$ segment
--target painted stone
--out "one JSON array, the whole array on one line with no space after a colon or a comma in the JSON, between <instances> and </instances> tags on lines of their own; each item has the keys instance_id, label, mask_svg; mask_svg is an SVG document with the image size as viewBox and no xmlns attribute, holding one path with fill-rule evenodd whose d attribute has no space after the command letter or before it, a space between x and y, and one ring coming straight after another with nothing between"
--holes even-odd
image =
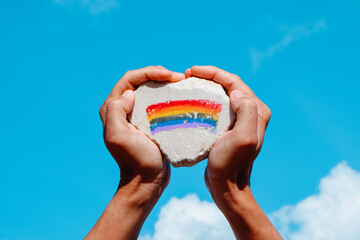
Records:
<instances>
[{"instance_id":1,"label":"painted stone","mask_svg":"<svg viewBox=\"0 0 360 240\"><path fill-rule=\"evenodd\" d=\"M135 92L135 103L133 111L130 117L130 122L157 144L164 155L174 167L187 166L191 166L206 158L216 140L224 134L231 126L236 116L231 109L229 99L221 85L209 80L202 79L191 77L176 83L149 81L141 84Z\"/></svg>"}]
</instances>

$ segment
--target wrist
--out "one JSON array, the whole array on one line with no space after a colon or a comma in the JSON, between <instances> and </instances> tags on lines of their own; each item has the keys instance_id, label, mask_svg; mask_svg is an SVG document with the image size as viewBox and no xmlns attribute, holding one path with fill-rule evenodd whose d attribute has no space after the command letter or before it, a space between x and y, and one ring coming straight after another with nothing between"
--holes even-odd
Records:
<instances>
[{"instance_id":1,"label":"wrist","mask_svg":"<svg viewBox=\"0 0 360 240\"><path fill-rule=\"evenodd\" d=\"M222 211L231 211L234 209L238 209L239 205L248 200L252 195L250 188L250 168L243 168L240 170L235 169L227 171L213 171L213 169L208 167L206 173L206 183L214 201L217 205Z\"/></svg>"},{"instance_id":2,"label":"wrist","mask_svg":"<svg viewBox=\"0 0 360 240\"><path fill-rule=\"evenodd\" d=\"M211 184L210 191L213 198L218 207L223 211L233 211L234 209L238 209L239 205L246 204L247 201L252 198L252 194L249 183L248 179L245 179L240 182L235 180L229 179L216 180L212 179L214 180L210 180Z\"/></svg>"},{"instance_id":3,"label":"wrist","mask_svg":"<svg viewBox=\"0 0 360 240\"><path fill-rule=\"evenodd\" d=\"M239 189L236 184L232 184L224 191L214 191L213 193L213 197L216 204L224 213L224 214L229 213L235 213L235 211L237 216L241 215L241 211L245 209L254 199L249 185L244 186L243 188Z\"/></svg>"},{"instance_id":4,"label":"wrist","mask_svg":"<svg viewBox=\"0 0 360 240\"><path fill-rule=\"evenodd\" d=\"M122 177L119 183L118 189L116 194L121 195L123 199L126 199L126 203L134 207L139 207L144 206L148 204L155 204L160 197L167 185L167 181L163 178L157 178L152 181L146 180L140 175L135 176L130 179Z\"/></svg>"},{"instance_id":5,"label":"wrist","mask_svg":"<svg viewBox=\"0 0 360 240\"><path fill-rule=\"evenodd\" d=\"M226 193L232 196L236 195L237 192L244 190L250 186L250 168L244 168L240 170L236 169L233 169L225 171L215 171L208 166L206 170L206 175L207 185L210 191L213 195L221 197Z\"/></svg>"}]
</instances>

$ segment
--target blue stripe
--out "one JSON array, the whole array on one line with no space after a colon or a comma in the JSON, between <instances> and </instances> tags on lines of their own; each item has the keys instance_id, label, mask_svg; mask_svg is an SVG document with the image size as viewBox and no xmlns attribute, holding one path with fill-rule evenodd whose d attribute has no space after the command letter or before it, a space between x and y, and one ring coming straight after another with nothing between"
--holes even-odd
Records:
<instances>
[{"instance_id":1,"label":"blue stripe","mask_svg":"<svg viewBox=\"0 0 360 240\"><path fill-rule=\"evenodd\" d=\"M169 120L155 123L149 126L152 132L155 128L164 126L180 124L184 124L185 122L190 123L198 122L199 123L206 123L211 125L215 127L216 129L217 121L211 119L205 118L183 118L181 119Z\"/></svg>"}]
</instances>

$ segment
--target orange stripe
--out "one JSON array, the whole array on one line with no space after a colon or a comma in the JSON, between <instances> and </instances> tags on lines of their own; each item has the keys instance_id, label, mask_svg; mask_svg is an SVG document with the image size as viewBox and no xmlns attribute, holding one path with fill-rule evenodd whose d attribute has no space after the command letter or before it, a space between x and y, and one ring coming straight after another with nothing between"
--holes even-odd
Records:
<instances>
[{"instance_id":1,"label":"orange stripe","mask_svg":"<svg viewBox=\"0 0 360 240\"><path fill-rule=\"evenodd\" d=\"M186 106L188 107L180 106L171 106L173 107L164 108L160 110L148 112L147 114L150 121L155 118L163 117L168 116L175 115L179 114L192 113L196 112L201 113L214 115L214 117L218 116L220 112L220 111L212 109L200 107L192 106Z\"/></svg>"}]
</instances>

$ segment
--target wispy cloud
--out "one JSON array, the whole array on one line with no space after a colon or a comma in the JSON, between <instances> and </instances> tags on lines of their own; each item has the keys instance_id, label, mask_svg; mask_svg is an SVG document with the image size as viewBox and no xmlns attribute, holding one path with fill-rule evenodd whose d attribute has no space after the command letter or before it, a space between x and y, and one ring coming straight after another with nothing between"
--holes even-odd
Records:
<instances>
[{"instance_id":1,"label":"wispy cloud","mask_svg":"<svg viewBox=\"0 0 360 240\"><path fill-rule=\"evenodd\" d=\"M269 215L271 220L275 225L285 239L294 240L312 239L315 240L356 239L360 239L360 222L358 219L360 215L360 172L353 170L344 162L340 163L331 170L330 174L321 179L319 187L319 193L310 196L294 205L283 207ZM139 238L142 240L168 240L187 239L191 240L214 239L235 239L232 231L225 218L215 204L210 202L202 201L195 195L189 195L182 199L172 198L161 210L158 220L155 225L155 232L153 236L147 235Z\"/></svg>"},{"instance_id":2,"label":"wispy cloud","mask_svg":"<svg viewBox=\"0 0 360 240\"><path fill-rule=\"evenodd\" d=\"M52 1L56 4L67 6L71 8L83 8L87 9L90 14L97 15L101 13L108 12L115 10L119 8L119 1L117 0L54 0Z\"/></svg>"},{"instance_id":3,"label":"wispy cloud","mask_svg":"<svg viewBox=\"0 0 360 240\"><path fill-rule=\"evenodd\" d=\"M283 52L290 43L303 37L307 37L318 32L326 30L326 22L323 20L317 20L319 21L309 24L298 25L292 28L286 30L285 36L278 42L271 45L266 49L262 51L256 49L252 49L249 51L252 63L253 72L256 72L260 67L263 61L264 60L269 58L278 53Z\"/></svg>"}]
</instances>

